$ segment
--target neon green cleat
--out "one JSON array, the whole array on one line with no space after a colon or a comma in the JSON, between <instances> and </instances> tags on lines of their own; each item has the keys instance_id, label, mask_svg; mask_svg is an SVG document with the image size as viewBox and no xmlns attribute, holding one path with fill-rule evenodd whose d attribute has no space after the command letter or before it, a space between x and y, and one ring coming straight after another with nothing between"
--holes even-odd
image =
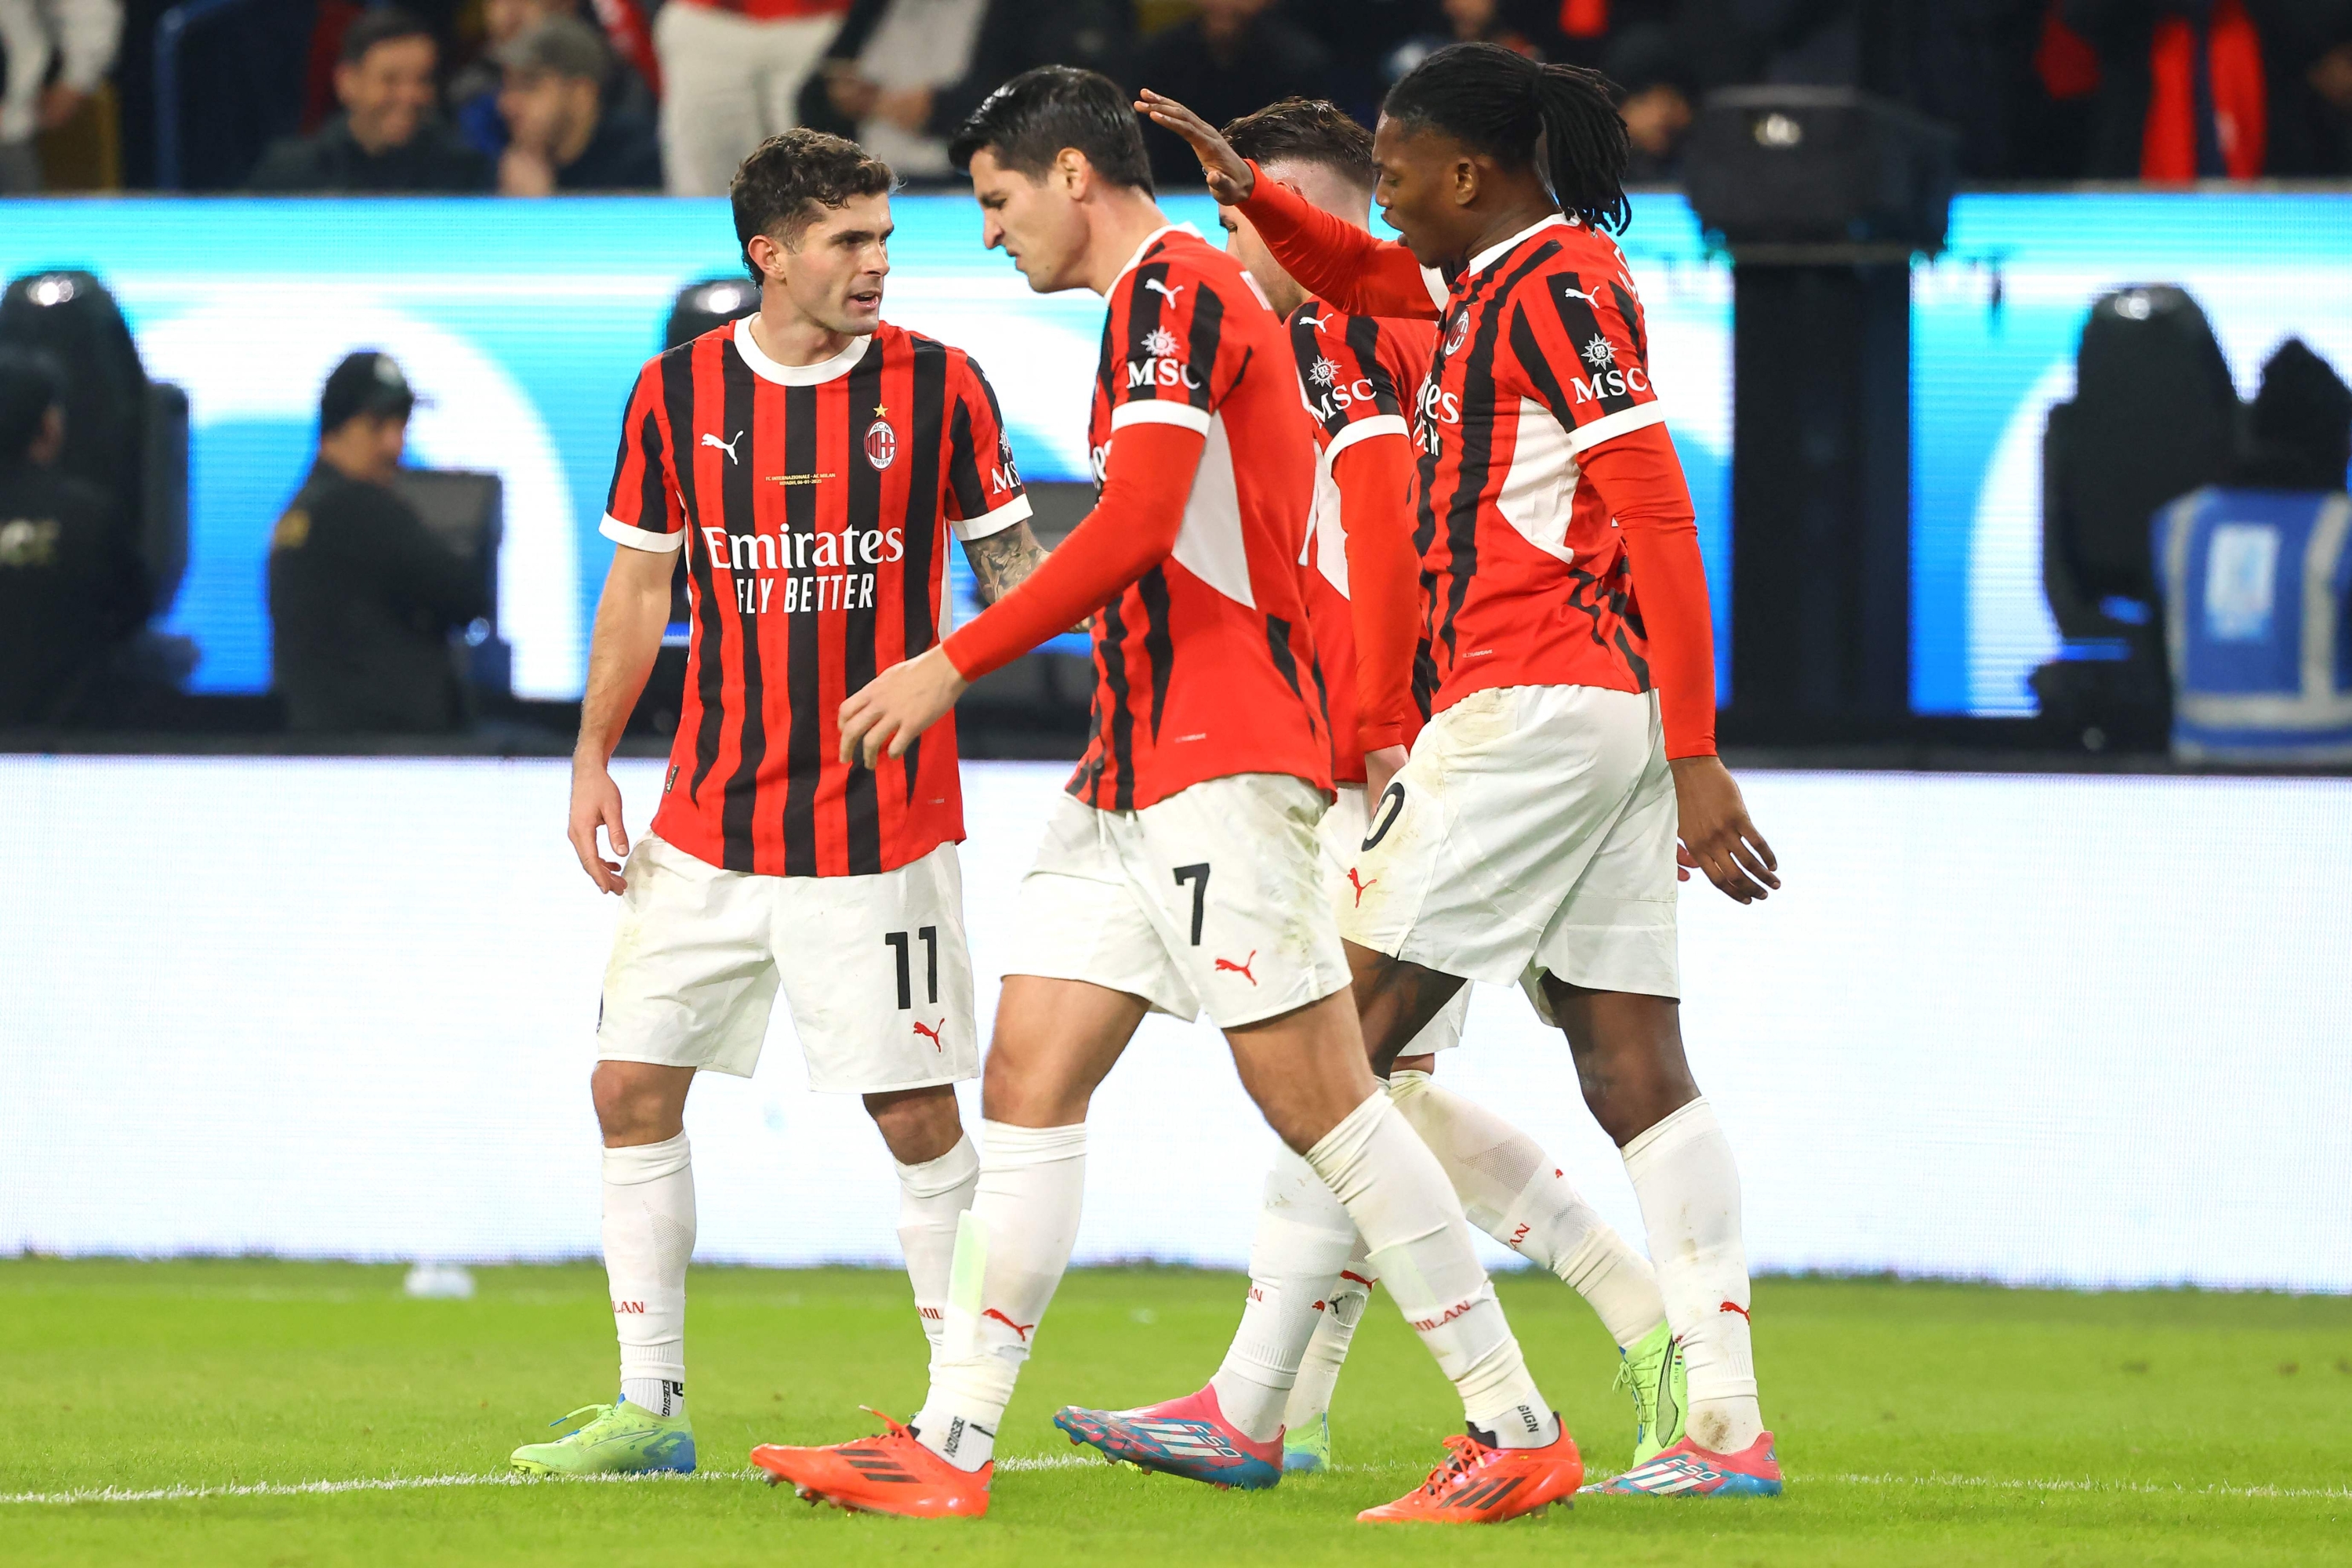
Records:
<instances>
[{"instance_id":1,"label":"neon green cleat","mask_svg":"<svg viewBox=\"0 0 2352 1568\"><path fill-rule=\"evenodd\" d=\"M558 1427L584 1416L592 1419L555 1441L521 1446L510 1457L511 1468L523 1474L573 1476L665 1472L691 1473L696 1468L696 1443L687 1416L662 1417L621 1399L612 1405L583 1407L549 1425Z\"/></svg>"},{"instance_id":2,"label":"neon green cleat","mask_svg":"<svg viewBox=\"0 0 2352 1568\"><path fill-rule=\"evenodd\" d=\"M1286 1473L1315 1473L1327 1470L1331 1465L1331 1443L1328 1416L1327 1413L1317 1417L1312 1425L1298 1431L1286 1432L1283 1436L1282 1469Z\"/></svg>"},{"instance_id":3,"label":"neon green cleat","mask_svg":"<svg viewBox=\"0 0 2352 1568\"><path fill-rule=\"evenodd\" d=\"M1636 1444L1631 1468L1637 1468L1684 1438L1688 1401L1685 1365L1682 1352L1668 1325L1662 1321L1648 1335L1624 1352L1613 1387L1630 1388L1636 1412Z\"/></svg>"}]
</instances>

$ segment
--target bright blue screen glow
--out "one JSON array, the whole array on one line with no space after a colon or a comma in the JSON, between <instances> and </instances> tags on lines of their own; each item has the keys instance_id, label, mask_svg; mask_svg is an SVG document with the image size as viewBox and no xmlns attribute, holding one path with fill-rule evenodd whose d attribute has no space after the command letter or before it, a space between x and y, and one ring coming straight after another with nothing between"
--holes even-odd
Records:
<instances>
[{"instance_id":1,"label":"bright blue screen glow","mask_svg":"<svg viewBox=\"0 0 2352 1568\"><path fill-rule=\"evenodd\" d=\"M2035 710L2025 678L2059 650L2041 583L2041 437L2049 405L2073 395L2074 351L2093 300L2129 284L2176 283L2190 291L2210 319L2243 397L2256 391L2261 365L2286 336L2298 335L2344 374L2352 374L2352 195L2099 194L1971 195L1955 201L1948 253L1915 269L1913 291L1913 707L1921 712L2022 716Z\"/></svg>"},{"instance_id":2,"label":"bright blue screen glow","mask_svg":"<svg viewBox=\"0 0 2352 1568\"><path fill-rule=\"evenodd\" d=\"M0 275L72 266L98 273L121 300L151 374L188 388L194 421L190 568L165 629L194 637L204 654L193 686L210 692L258 692L269 683L264 567L270 528L308 467L319 387L336 359L360 346L392 352L430 403L411 423L412 462L497 470L506 480L500 616L523 696L572 698L582 689L586 632L612 546L597 534L625 397L639 364L656 351L675 294L689 281L740 273L729 208L721 201L588 197L536 203L488 200L12 201L0 232ZM1031 480L1087 481L1086 418L1103 315L1093 294L1034 295L1005 258L980 248L977 208L962 196L904 196L896 201L888 317L971 351L996 385L1018 461ZM1627 248L1647 302L1656 369L1698 498L1703 540L1714 562L1719 627L1727 613L1728 275L1706 263L1686 209L1676 197L1641 197ZM1166 201L1170 214L1215 237L1214 210L1203 196ZM960 552L951 552L960 619L977 609Z\"/></svg>"}]
</instances>

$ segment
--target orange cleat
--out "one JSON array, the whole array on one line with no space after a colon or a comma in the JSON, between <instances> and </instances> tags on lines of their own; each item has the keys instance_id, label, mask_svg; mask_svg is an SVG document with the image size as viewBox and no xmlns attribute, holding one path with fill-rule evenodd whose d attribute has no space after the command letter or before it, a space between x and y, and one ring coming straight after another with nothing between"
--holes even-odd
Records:
<instances>
[{"instance_id":1,"label":"orange cleat","mask_svg":"<svg viewBox=\"0 0 2352 1568\"><path fill-rule=\"evenodd\" d=\"M1556 1502L1570 1504L1582 1479L1584 1467L1564 1423L1554 1443L1538 1448L1505 1448L1490 1446L1475 1436L1449 1436L1445 1440L1451 1455L1421 1487L1392 1502L1360 1512L1359 1522L1496 1523L1539 1511Z\"/></svg>"},{"instance_id":2,"label":"orange cleat","mask_svg":"<svg viewBox=\"0 0 2352 1568\"><path fill-rule=\"evenodd\" d=\"M887 1416L869 1410L887 1424L887 1433L832 1446L812 1447L761 1445L751 1450L752 1464L768 1473L772 1484L791 1484L799 1497L812 1503L827 1502L845 1510L913 1518L982 1517L987 1512L993 1462L966 1472L926 1448L911 1431Z\"/></svg>"}]
</instances>

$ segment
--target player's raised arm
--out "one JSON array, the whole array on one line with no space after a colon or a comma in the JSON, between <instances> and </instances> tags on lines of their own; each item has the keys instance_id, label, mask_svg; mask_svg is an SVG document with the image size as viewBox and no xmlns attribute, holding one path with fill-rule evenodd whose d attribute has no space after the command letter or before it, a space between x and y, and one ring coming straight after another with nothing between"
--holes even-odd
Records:
<instances>
[{"instance_id":1,"label":"player's raised arm","mask_svg":"<svg viewBox=\"0 0 2352 1568\"><path fill-rule=\"evenodd\" d=\"M1137 100L1137 110L1183 138L1200 160L1212 194L1223 205L1237 206L1252 220L1283 265L1308 291L1356 314L1434 318L1444 296L1407 247L1393 241L1380 241L1366 231L1312 205L1297 193L1260 175L1257 166L1239 155L1220 132L1178 101L1145 89Z\"/></svg>"}]
</instances>

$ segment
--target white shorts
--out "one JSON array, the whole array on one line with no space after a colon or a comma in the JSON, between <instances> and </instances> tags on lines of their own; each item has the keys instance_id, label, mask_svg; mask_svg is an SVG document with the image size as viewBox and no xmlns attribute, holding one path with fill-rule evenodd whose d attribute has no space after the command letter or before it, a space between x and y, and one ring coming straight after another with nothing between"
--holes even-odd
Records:
<instances>
[{"instance_id":1,"label":"white shorts","mask_svg":"<svg viewBox=\"0 0 2352 1568\"><path fill-rule=\"evenodd\" d=\"M800 1041L810 1087L824 1093L868 1093L952 1083L976 1076L978 1054L972 974L963 928L960 863L952 842L896 869L868 876L784 877L722 870L647 833L626 858L623 915L606 973L598 1036L600 1059L649 1062L750 1077L756 1068L781 982Z\"/></svg>"},{"instance_id":2,"label":"white shorts","mask_svg":"<svg viewBox=\"0 0 2352 1568\"><path fill-rule=\"evenodd\" d=\"M1538 984L1544 972L1587 989L1678 997L1675 850L1679 817L1654 696L1571 686L1499 688L1475 692L1434 716L1379 805L1351 866L1364 889L1360 903L1340 910L1345 939L1412 963L1471 980L1523 985L1549 1024Z\"/></svg>"},{"instance_id":3,"label":"white shorts","mask_svg":"<svg viewBox=\"0 0 2352 1568\"><path fill-rule=\"evenodd\" d=\"M1348 879L1351 865L1367 833L1366 788L1361 784L1339 784L1336 800L1318 824L1318 836L1335 910L1343 921L1357 900L1356 886ZM1451 1049L1461 1043L1470 1000L1470 987L1465 984L1424 1028L1397 1054L1402 1058Z\"/></svg>"},{"instance_id":4,"label":"white shorts","mask_svg":"<svg viewBox=\"0 0 2352 1568\"><path fill-rule=\"evenodd\" d=\"M1019 893L1015 959L1006 973L1082 981L1140 997L1156 1010L1190 1021L1204 1011L1220 1028L1236 1027L1286 1014L1348 988L1350 981L1315 834L1327 800L1316 787L1288 775L1258 773L1207 780L1136 812L1103 811L1066 797L1057 805Z\"/></svg>"}]
</instances>

